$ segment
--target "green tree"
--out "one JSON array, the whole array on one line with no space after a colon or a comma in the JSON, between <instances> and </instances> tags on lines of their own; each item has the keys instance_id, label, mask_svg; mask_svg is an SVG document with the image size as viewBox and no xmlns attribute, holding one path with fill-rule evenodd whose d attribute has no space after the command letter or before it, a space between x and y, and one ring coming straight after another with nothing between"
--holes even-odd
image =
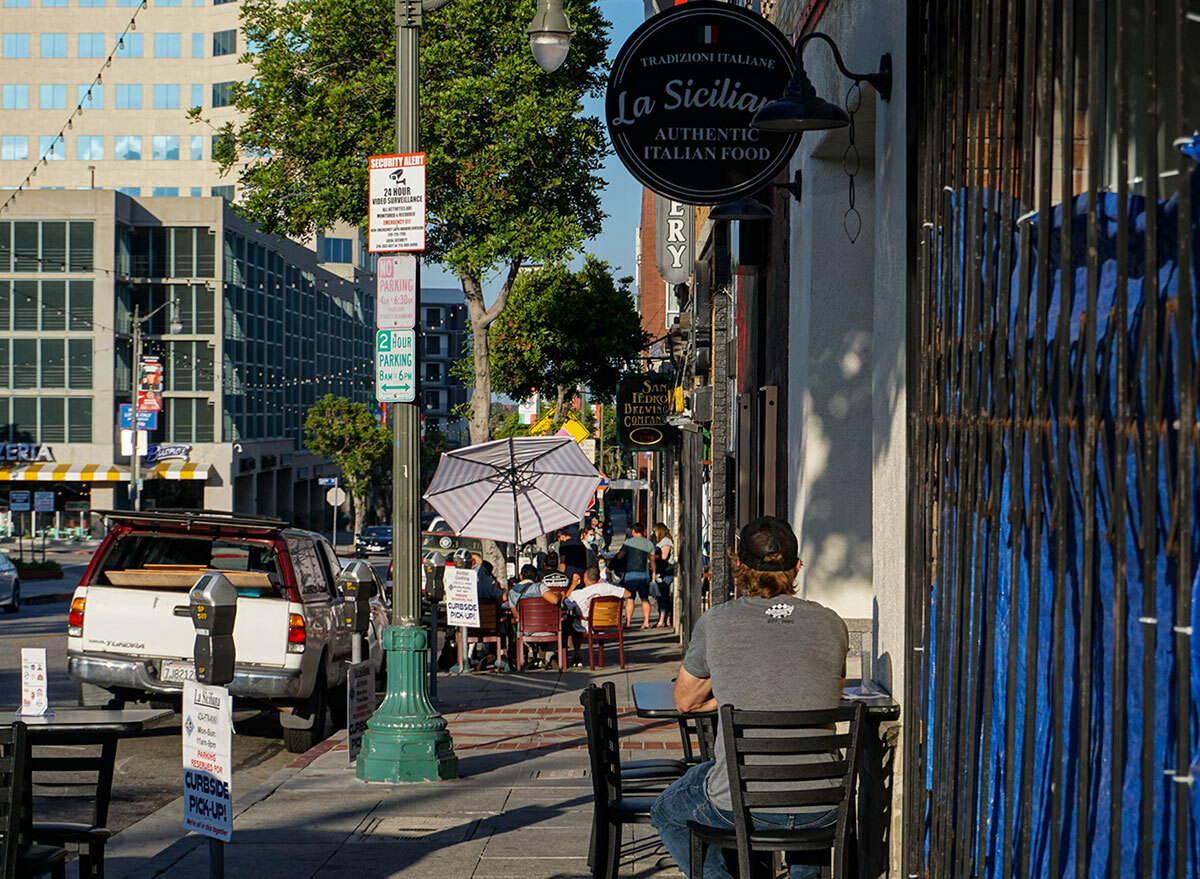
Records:
<instances>
[{"instance_id":1,"label":"green tree","mask_svg":"<svg viewBox=\"0 0 1200 879\"><path fill-rule=\"evenodd\" d=\"M474 376L469 426L472 443L487 440L491 393L488 328L503 312L521 265L559 260L600 229L600 165L606 149L600 119L582 116L582 99L604 89L608 23L600 13L598 0L566 0L564 5L576 30L567 62L554 74L544 74L532 59L525 30L534 13L535 0L458 0L425 15L421 43L421 145L426 154L428 237L425 258L450 266L462 283L472 323ZM222 127L216 156L226 172L237 168L243 188L241 209L267 231L300 238L340 221L363 227L367 213L367 156L394 151L395 46L393 0L243 0L243 31L257 51L242 58L255 69L250 81L232 86L234 103L245 121ZM500 289L490 307L484 302L484 281L497 281Z\"/></svg>"},{"instance_id":2,"label":"green tree","mask_svg":"<svg viewBox=\"0 0 1200 879\"><path fill-rule=\"evenodd\" d=\"M507 415L499 426L495 427L493 435L495 439L500 439L516 437L523 437L529 435L529 425L521 424L519 414L514 412Z\"/></svg>"},{"instance_id":3,"label":"green tree","mask_svg":"<svg viewBox=\"0 0 1200 879\"><path fill-rule=\"evenodd\" d=\"M560 263L519 275L505 311L490 328L491 366L497 391L523 399L532 391L555 400L554 423L557 427L565 419L570 398L579 387L587 386L594 397L607 398L615 394L619 380L649 341L628 287L631 278L614 279L607 263L590 256L576 273Z\"/></svg>"},{"instance_id":4,"label":"green tree","mask_svg":"<svg viewBox=\"0 0 1200 879\"><path fill-rule=\"evenodd\" d=\"M356 538L364 526L368 500L372 485L387 468L391 447L390 432L382 426L366 404L327 394L310 409L305 420L306 444L309 450L328 459L340 468L342 484L351 496L354 514L354 533Z\"/></svg>"}]
</instances>

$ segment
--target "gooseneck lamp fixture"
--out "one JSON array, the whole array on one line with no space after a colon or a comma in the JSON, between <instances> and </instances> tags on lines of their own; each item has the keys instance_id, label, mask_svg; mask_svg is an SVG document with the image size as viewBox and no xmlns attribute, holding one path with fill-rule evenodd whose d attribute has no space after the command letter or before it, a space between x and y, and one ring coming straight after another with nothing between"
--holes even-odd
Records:
<instances>
[{"instance_id":1,"label":"gooseneck lamp fixture","mask_svg":"<svg viewBox=\"0 0 1200 879\"><path fill-rule=\"evenodd\" d=\"M751 127L762 130L784 132L798 132L848 127L850 119L846 111L819 96L806 73L802 59L803 48L813 39L821 39L830 46L836 64L843 75L857 83L867 82L886 101L890 100L892 81L891 54L881 56L879 70L874 73L855 73L847 70L837 46L831 38L821 32L814 32L797 41L795 71L782 96L762 107L751 120Z\"/></svg>"},{"instance_id":2,"label":"gooseneck lamp fixture","mask_svg":"<svg viewBox=\"0 0 1200 879\"><path fill-rule=\"evenodd\" d=\"M533 56L540 67L547 72L554 72L560 67L567 57L574 30L562 6L561 0L538 0L538 7L534 17L526 32L529 38Z\"/></svg>"}]
</instances>

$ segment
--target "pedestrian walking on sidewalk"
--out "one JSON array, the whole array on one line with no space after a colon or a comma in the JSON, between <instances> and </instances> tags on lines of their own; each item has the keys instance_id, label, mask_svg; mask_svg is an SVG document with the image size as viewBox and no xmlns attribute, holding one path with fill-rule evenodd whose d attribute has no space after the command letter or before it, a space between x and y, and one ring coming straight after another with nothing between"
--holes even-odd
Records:
<instances>
[{"instance_id":1,"label":"pedestrian walking on sidewalk","mask_svg":"<svg viewBox=\"0 0 1200 879\"><path fill-rule=\"evenodd\" d=\"M632 536L624 542L617 558L625 561L625 571L621 583L630 593L641 601L643 614L641 629L649 628L651 609L649 598L650 584L656 572L657 546L646 538L645 526L637 521L631 526ZM630 597L626 602L626 627L632 627L634 598Z\"/></svg>"},{"instance_id":2,"label":"pedestrian walking on sidewalk","mask_svg":"<svg viewBox=\"0 0 1200 879\"><path fill-rule=\"evenodd\" d=\"M713 606L697 620L674 690L676 706L683 712L714 711L726 703L745 710L823 710L837 708L842 700L848 645L847 626L833 610L794 595L794 578L800 566L796 538L788 523L774 517L763 517L744 525L733 561L733 580L742 597ZM723 737L716 737L714 759L692 767L657 798L651 810L651 821L672 857L686 874L690 858L689 820L733 831L734 823ZM754 824L758 829L828 827L837 820L837 809L815 806L789 814L753 813ZM722 854L710 847L703 862L703 879L731 879ZM821 867L810 865L791 865L789 879L820 879ZM796 788L810 787L812 782L797 781Z\"/></svg>"},{"instance_id":3,"label":"pedestrian walking on sidewalk","mask_svg":"<svg viewBox=\"0 0 1200 879\"><path fill-rule=\"evenodd\" d=\"M653 526L654 540L657 552L655 586L658 609L658 617L656 627L670 627L673 610L673 586L675 567L675 546L669 530L665 524L660 522Z\"/></svg>"},{"instance_id":4,"label":"pedestrian walking on sidewalk","mask_svg":"<svg viewBox=\"0 0 1200 879\"><path fill-rule=\"evenodd\" d=\"M606 514L603 519L602 526L603 549L606 554L610 551L610 547L613 537L613 524L611 516Z\"/></svg>"}]
</instances>

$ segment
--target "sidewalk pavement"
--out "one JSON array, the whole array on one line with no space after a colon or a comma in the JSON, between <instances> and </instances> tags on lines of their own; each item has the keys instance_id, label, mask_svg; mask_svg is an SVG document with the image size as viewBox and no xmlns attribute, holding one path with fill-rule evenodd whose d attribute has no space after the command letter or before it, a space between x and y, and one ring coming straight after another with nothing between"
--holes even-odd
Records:
<instances>
[{"instance_id":1,"label":"sidewalk pavement","mask_svg":"<svg viewBox=\"0 0 1200 879\"><path fill-rule=\"evenodd\" d=\"M345 733L341 731L294 761L255 790L238 795L236 775L234 834L226 848L225 875L231 879L284 875L291 879L349 877L364 879L419 876L423 879L568 879L591 876L586 864L593 800L579 694L590 683L611 680L616 684L624 757L679 756L683 752L676 723L637 718L633 711L632 682L673 679L680 660L678 640L668 629L628 632L626 670L618 669L616 648L605 649L606 668L438 676L439 707L447 719L459 760L458 780L396 785L361 783L347 759ZM188 879L208 874L208 840L182 832L180 799L114 837L107 847L106 873L112 879ZM657 865L667 854L650 826L627 827L620 872L621 877L681 876L674 866Z\"/></svg>"}]
</instances>

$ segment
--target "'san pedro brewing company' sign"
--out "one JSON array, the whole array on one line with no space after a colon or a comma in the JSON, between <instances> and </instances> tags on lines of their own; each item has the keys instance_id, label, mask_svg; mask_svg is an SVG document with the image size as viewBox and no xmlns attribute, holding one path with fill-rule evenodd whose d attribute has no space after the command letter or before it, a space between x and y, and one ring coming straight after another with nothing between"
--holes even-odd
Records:
<instances>
[{"instance_id":1,"label":"'san pedro brewing company' sign","mask_svg":"<svg viewBox=\"0 0 1200 879\"><path fill-rule=\"evenodd\" d=\"M670 410L671 384L666 377L655 373L626 375L621 379L617 397L617 430L619 443L623 448L643 451L660 450L672 447L676 440L676 429L667 423L667 416Z\"/></svg>"},{"instance_id":2,"label":"'san pedro brewing company' sign","mask_svg":"<svg viewBox=\"0 0 1200 879\"><path fill-rule=\"evenodd\" d=\"M751 118L766 103L782 95L794 69L793 50L784 35L764 18L732 3L692 0L655 15L636 29L621 49L613 65L606 94L607 126L617 154L633 176L656 193L689 204L715 204L734 200L761 190L787 164L799 141L799 135L759 131L750 127Z\"/></svg>"}]
</instances>

